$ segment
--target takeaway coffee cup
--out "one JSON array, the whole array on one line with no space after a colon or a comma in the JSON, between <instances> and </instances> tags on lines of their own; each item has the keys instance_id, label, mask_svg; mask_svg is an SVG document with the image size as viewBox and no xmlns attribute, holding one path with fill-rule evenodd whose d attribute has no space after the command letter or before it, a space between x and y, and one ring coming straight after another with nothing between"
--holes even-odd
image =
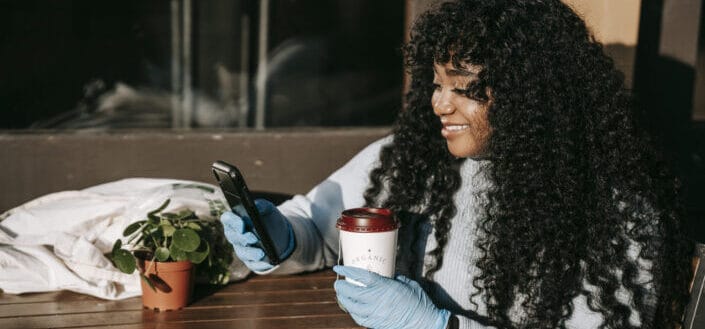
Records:
<instances>
[{"instance_id":1,"label":"takeaway coffee cup","mask_svg":"<svg viewBox=\"0 0 705 329\"><path fill-rule=\"evenodd\" d=\"M363 268L387 277L393 277L395 270L395 264L397 237L399 225L391 210L382 208L356 208L343 211L335 226L339 229L340 243L344 265ZM349 282L360 285L357 281L345 278Z\"/></svg>"}]
</instances>

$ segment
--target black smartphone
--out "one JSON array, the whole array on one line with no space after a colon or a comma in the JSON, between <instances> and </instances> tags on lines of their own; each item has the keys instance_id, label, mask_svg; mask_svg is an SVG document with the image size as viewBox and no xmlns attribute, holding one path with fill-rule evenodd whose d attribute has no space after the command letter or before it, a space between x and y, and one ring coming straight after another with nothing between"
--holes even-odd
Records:
<instances>
[{"instance_id":1,"label":"black smartphone","mask_svg":"<svg viewBox=\"0 0 705 329\"><path fill-rule=\"evenodd\" d=\"M262 220L242 175L236 166L230 164L219 160L212 164L212 170L232 211L241 216L245 214L252 220L252 231L260 240L260 246L272 265L280 264L279 253L268 232L265 224Z\"/></svg>"}]
</instances>

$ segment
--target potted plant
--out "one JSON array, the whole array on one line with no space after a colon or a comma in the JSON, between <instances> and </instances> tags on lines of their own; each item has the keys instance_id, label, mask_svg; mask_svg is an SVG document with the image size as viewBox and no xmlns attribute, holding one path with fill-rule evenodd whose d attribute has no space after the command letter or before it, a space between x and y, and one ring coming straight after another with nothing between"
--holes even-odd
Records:
<instances>
[{"instance_id":1,"label":"potted plant","mask_svg":"<svg viewBox=\"0 0 705 329\"><path fill-rule=\"evenodd\" d=\"M224 237L222 224L217 220L218 212L211 210L212 218L199 218L191 209L184 209L177 212L163 212L171 200L167 199L160 207L148 213L147 218L133 223L124 229L125 244L121 239L116 240L111 253L111 258L116 267L123 272L130 274L139 268L143 297L143 304L147 309L170 310L179 309L187 305L191 297L195 276L205 278L210 284L226 284L229 280L229 267L233 259L233 249Z\"/></svg>"}]
</instances>

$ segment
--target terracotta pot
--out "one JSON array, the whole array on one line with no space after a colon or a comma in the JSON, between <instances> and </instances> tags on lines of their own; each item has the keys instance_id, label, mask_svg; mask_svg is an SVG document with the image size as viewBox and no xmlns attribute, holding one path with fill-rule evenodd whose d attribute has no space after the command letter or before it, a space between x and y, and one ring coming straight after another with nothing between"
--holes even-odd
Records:
<instances>
[{"instance_id":1,"label":"terracotta pot","mask_svg":"<svg viewBox=\"0 0 705 329\"><path fill-rule=\"evenodd\" d=\"M154 290L142 277L141 284L143 294L142 299L144 308L153 309L163 311L180 309L188 305L191 297L194 283L194 266L190 261L168 262L159 262L141 261L140 265L142 272L149 280L154 285Z\"/></svg>"}]
</instances>

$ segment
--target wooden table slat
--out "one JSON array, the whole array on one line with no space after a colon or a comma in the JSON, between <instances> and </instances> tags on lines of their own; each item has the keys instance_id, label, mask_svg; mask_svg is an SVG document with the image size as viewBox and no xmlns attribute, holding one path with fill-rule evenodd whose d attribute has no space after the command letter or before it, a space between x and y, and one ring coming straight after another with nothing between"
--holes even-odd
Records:
<instances>
[{"instance_id":1,"label":"wooden table slat","mask_svg":"<svg viewBox=\"0 0 705 329\"><path fill-rule=\"evenodd\" d=\"M4 293L0 294L0 306L7 304L23 304L39 302L75 301L84 301L88 300L95 301L102 301L103 299L98 298L88 295L76 293L68 291L58 291L54 292L35 293L13 294Z\"/></svg>"},{"instance_id":2,"label":"wooden table slat","mask_svg":"<svg viewBox=\"0 0 705 329\"><path fill-rule=\"evenodd\" d=\"M302 290L253 293L223 294L215 295L192 302L187 308L208 308L277 304L335 302L335 292L331 289L324 290ZM53 314L52 315L75 313L82 313L87 311L94 312L106 312L136 310L142 310L141 297L116 301L86 301L48 302L25 304L11 304L0 307L0 318Z\"/></svg>"},{"instance_id":3,"label":"wooden table slat","mask_svg":"<svg viewBox=\"0 0 705 329\"><path fill-rule=\"evenodd\" d=\"M158 323L189 322L196 323L212 321L213 319L222 320L257 320L277 318L290 319L294 318L303 319L325 315L339 315L341 312L337 304L333 302L322 303L259 305L205 309L185 309L177 311L157 312L146 310L140 310L105 312L77 313L6 318L0 319L0 328L66 328L78 325L98 327L102 326L147 323Z\"/></svg>"},{"instance_id":4,"label":"wooden table slat","mask_svg":"<svg viewBox=\"0 0 705 329\"><path fill-rule=\"evenodd\" d=\"M99 328L104 327L129 329L140 328L253 328L359 328L349 316L339 309L335 299L335 292L332 288L335 274L331 270L301 275L277 276L253 276L244 281L230 284L224 287L197 286L195 300L183 310L164 312L156 312L142 308L140 297L116 301L104 300L67 291L20 295L0 294L0 328Z\"/></svg>"},{"instance_id":5,"label":"wooden table slat","mask_svg":"<svg viewBox=\"0 0 705 329\"><path fill-rule=\"evenodd\" d=\"M213 294L233 292L254 291L268 291L286 289L308 289L331 288L335 277L334 272L324 271L302 275L280 276L253 276L245 281L235 282L223 287L207 287ZM30 293L17 295L4 293L0 293L0 305L7 304L34 303L39 302L70 301L104 301L104 300L93 296L65 291L55 291L57 292ZM239 284L243 282L247 282L247 284Z\"/></svg>"},{"instance_id":6,"label":"wooden table slat","mask_svg":"<svg viewBox=\"0 0 705 329\"><path fill-rule=\"evenodd\" d=\"M248 281L247 285L239 284L231 284L215 291L216 294L238 292L245 292L252 291L256 292L265 291L278 291L284 289L332 289L334 280L334 278L317 278L311 279L305 278L307 279L302 279L282 281Z\"/></svg>"},{"instance_id":7,"label":"wooden table slat","mask_svg":"<svg viewBox=\"0 0 705 329\"><path fill-rule=\"evenodd\" d=\"M261 328L274 329L362 329L352 321L348 315L340 314L330 315L313 316L294 320L290 319L242 319L220 320L192 322L149 323L139 324L119 325L111 326L112 329L183 329L187 328L191 329L195 328L202 329L221 329L226 328L249 329ZM71 327L74 328L95 328L92 326Z\"/></svg>"}]
</instances>

